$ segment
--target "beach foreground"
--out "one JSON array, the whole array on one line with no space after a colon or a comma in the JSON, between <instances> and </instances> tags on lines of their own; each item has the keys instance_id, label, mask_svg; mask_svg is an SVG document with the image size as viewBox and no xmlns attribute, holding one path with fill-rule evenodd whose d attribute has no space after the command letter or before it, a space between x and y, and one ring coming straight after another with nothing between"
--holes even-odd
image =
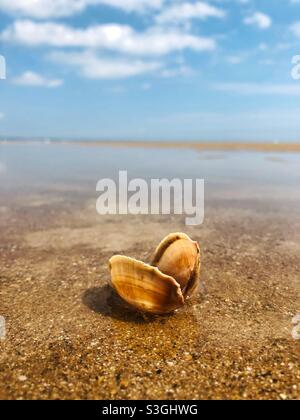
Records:
<instances>
[{"instance_id":1,"label":"beach foreground","mask_svg":"<svg viewBox=\"0 0 300 420\"><path fill-rule=\"evenodd\" d=\"M98 216L95 211L95 197L83 189L75 190L61 183L32 191L19 189L17 196L3 188L0 200L0 294L0 314L6 318L7 335L0 343L0 399L298 399L300 395L300 343L292 337L292 320L300 311L300 204L295 193L278 197L279 189L263 194L232 186L207 192L205 224L197 227L185 227L183 216ZM200 292L182 309L172 315L161 317L142 316L122 303L109 286L108 258L119 252L148 262L158 242L167 234L174 231L184 231L200 243L202 252L202 271ZM275 171L280 170L280 161L273 161Z\"/></svg>"}]
</instances>

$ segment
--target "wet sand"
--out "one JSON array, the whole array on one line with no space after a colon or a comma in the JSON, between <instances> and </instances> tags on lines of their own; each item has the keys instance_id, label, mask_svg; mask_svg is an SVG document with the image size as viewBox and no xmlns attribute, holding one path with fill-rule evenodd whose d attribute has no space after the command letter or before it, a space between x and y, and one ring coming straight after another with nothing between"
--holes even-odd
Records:
<instances>
[{"instance_id":1,"label":"wet sand","mask_svg":"<svg viewBox=\"0 0 300 420\"><path fill-rule=\"evenodd\" d=\"M16 197L4 190L0 197L0 314L7 319L7 337L0 341L0 399L267 399L300 399L300 342L292 339L292 318L300 312L300 206L296 196L286 201L275 195L257 196L239 189L221 194L208 194L205 223L199 227L186 227L182 216L98 216L95 211L95 200L83 191L78 192L56 187L30 193L20 191ZM200 292L183 308L172 315L163 317L144 317L125 305L108 286L108 258L119 252L148 262L156 245L167 234L174 231L184 231L200 243L202 251L202 271Z\"/></svg>"},{"instance_id":2,"label":"wet sand","mask_svg":"<svg viewBox=\"0 0 300 420\"><path fill-rule=\"evenodd\" d=\"M110 146L122 148L126 148L130 147L137 148L151 148L174 149L174 148L181 149L189 149L203 151L244 151L267 152L279 152L283 153L294 152L300 152L300 143L266 143L262 142L258 143L250 142L208 142L169 142L163 141L159 142L131 141L116 141L112 142L108 141L88 141L83 142L79 142L82 146L99 147ZM79 144L76 142L70 142L70 144ZM68 142L64 143L68 145Z\"/></svg>"},{"instance_id":3,"label":"wet sand","mask_svg":"<svg viewBox=\"0 0 300 420\"><path fill-rule=\"evenodd\" d=\"M300 153L300 142L296 143L278 142L220 142L214 141L216 142L197 141L199 142L181 141L124 141L86 140L82 141L80 140L75 141L67 140L45 140L16 140L12 143L19 144L27 143L36 144L46 143L47 144L53 143L59 145L71 145L87 147L113 147L122 148L167 149L189 149L201 151L246 151L261 152ZM0 140L0 144L7 144L8 141Z\"/></svg>"}]
</instances>

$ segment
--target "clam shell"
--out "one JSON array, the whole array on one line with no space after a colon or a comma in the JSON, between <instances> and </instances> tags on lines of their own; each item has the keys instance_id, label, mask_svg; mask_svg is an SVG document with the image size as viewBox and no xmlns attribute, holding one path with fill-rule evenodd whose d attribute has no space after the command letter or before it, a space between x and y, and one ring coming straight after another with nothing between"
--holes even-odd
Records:
<instances>
[{"instance_id":1,"label":"clam shell","mask_svg":"<svg viewBox=\"0 0 300 420\"><path fill-rule=\"evenodd\" d=\"M199 283L200 277L200 249L197 243L191 240L188 235L181 233L174 233L169 235L160 243L155 252L152 265L157 267L163 273L173 278L179 283L184 296L184 297L191 296L195 291Z\"/></svg>"},{"instance_id":2,"label":"clam shell","mask_svg":"<svg viewBox=\"0 0 300 420\"><path fill-rule=\"evenodd\" d=\"M129 304L142 311L154 314L166 314L171 312L180 307L184 304L184 298L180 286L175 279L170 276L163 273L157 268L125 256L114 256L109 261L111 276L111 281L112 285L123 300L124 299Z\"/></svg>"}]
</instances>

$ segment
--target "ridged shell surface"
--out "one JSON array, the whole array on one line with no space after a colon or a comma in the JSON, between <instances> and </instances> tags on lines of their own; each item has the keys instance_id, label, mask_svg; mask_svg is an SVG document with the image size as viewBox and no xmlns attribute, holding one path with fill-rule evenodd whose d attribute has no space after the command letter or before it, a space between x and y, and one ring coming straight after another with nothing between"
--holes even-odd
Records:
<instances>
[{"instance_id":1,"label":"ridged shell surface","mask_svg":"<svg viewBox=\"0 0 300 420\"><path fill-rule=\"evenodd\" d=\"M184 303L184 298L179 283L173 278L163 273L157 268L125 256L115 256L110 259L111 281L113 286L122 299L139 310L155 314L167 314L181 307Z\"/></svg>"}]
</instances>

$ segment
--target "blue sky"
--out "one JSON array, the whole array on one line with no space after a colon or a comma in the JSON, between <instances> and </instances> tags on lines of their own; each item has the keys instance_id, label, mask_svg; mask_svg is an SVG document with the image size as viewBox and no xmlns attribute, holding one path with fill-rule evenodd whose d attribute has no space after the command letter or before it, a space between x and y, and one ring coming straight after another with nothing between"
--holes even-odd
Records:
<instances>
[{"instance_id":1,"label":"blue sky","mask_svg":"<svg viewBox=\"0 0 300 420\"><path fill-rule=\"evenodd\" d=\"M300 80L294 80L291 75L293 57L300 54L300 0L211 0L207 2L176 0L0 0L0 54L5 57L7 65L7 80L0 80L0 135L8 136L151 140L241 140L300 141Z\"/></svg>"}]
</instances>

